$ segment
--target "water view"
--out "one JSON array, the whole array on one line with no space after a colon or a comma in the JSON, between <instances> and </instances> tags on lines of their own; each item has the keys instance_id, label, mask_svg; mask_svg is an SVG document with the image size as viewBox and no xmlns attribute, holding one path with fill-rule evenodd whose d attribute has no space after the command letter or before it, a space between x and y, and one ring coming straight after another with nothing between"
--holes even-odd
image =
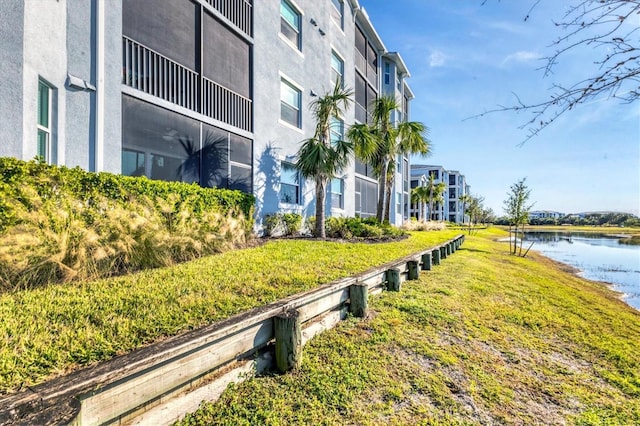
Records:
<instances>
[{"instance_id":1,"label":"water view","mask_svg":"<svg viewBox=\"0 0 640 426\"><path fill-rule=\"evenodd\" d=\"M530 243L535 242L531 250L536 250L553 259L573 266L581 270L580 274L583 278L611 283L614 289L623 293L625 302L640 310L640 246L622 244L620 237L589 233L551 232L526 232L524 247L528 247Z\"/></svg>"}]
</instances>

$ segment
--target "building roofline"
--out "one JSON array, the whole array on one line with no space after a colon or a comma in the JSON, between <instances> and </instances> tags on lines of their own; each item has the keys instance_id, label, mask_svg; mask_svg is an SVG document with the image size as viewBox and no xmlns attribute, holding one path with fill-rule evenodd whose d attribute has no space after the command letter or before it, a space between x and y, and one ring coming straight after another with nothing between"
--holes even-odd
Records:
<instances>
[{"instance_id":1,"label":"building roofline","mask_svg":"<svg viewBox=\"0 0 640 426\"><path fill-rule=\"evenodd\" d=\"M410 99L414 99L415 98L415 94L414 93L407 82L405 81L403 82L404 86L404 90L405 94L408 94L408 98Z\"/></svg>"},{"instance_id":2,"label":"building roofline","mask_svg":"<svg viewBox=\"0 0 640 426\"><path fill-rule=\"evenodd\" d=\"M401 73L405 74L406 78L411 76L406 64L400 54L401 53L395 52L386 52L383 56L392 60L396 65L399 69Z\"/></svg>"},{"instance_id":3,"label":"building roofline","mask_svg":"<svg viewBox=\"0 0 640 426\"><path fill-rule=\"evenodd\" d=\"M433 165L415 164L411 164L411 168L417 168L415 169L422 168L438 168L447 170L441 165Z\"/></svg>"},{"instance_id":4,"label":"building roofline","mask_svg":"<svg viewBox=\"0 0 640 426\"><path fill-rule=\"evenodd\" d=\"M362 6L358 9L360 13L355 14L355 20L367 34L371 36L371 41L379 52L383 54L387 53L387 50L381 38L377 32L370 19L366 11Z\"/></svg>"}]
</instances>

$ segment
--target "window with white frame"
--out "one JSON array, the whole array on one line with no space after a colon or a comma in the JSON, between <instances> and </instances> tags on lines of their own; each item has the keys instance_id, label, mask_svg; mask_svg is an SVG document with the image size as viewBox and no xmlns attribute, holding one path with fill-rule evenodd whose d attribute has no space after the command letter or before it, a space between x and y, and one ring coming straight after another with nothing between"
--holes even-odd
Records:
<instances>
[{"instance_id":1,"label":"window with white frame","mask_svg":"<svg viewBox=\"0 0 640 426\"><path fill-rule=\"evenodd\" d=\"M390 85L390 66L389 62L385 62L384 65L384 84L388 85L389 83Z\"/></svg>"},{"instance_id":2,"label":"window with white frame","mask_svg":"<svg viewBox=\"0 0 640 426\"><path fill-rule=\"evenodd\" d=\"M292 204L300 204L299 177L298 171L293 164L284 162L281 163L280 178L280 202Z\"/></svg>"},{"instance_id":3,"label":"window with white frame","mask_svg":"<svg viewBox=\"0 0 640 426\"><path fill-rule=\"evenodd\" d=\"M344 87L344 61L332 50L331 63L331 81L335 84L336 81L339 81L341 87Z\"/></svg>"},{"instance_id":4,"label":"window with white frame","mask_svg":"<svg viewBox=\"0 0 640 426\"><path fill-rule=\"evenodd\" d=\"M335 145L337 141L344 140L344 121L336 118L331 118L330 125L330 140L332 145Z\"/></svg>"},{"instance_id":5,"label":"window with white frame","mask_svg":"<svg viewBox=\"0 0 640 426\"><path fill-rule=\"evenodd\" d=\"M291 3L286 0L281 0L280 12L281 16L281 34L295 46L299 50L301 50L301 14Z\"/></svg>"},{"instance_id":6,"label":"window with white frame","mask_svg":"<svg viewBox=\"0 0 640 426\"><path fill-rule=\"evenodd\" d=\"M330 188L331 194L331 208L344 209L344 180L337 178L332 179Z\"/></svg>"},{"instance_id":7,"label":"window with white frame","mask_svg":"<svg viewBox=\"0 0 640 426\"><path fill-rule=\"evenodd\" d=\"M296 87L284 79L281 79L281 120L301 129L301 90Z\"/></svg>"},{"instance_id":8,"label":"window with white frame","mask_svg":"<svg viewBox=\"0 0 640 426\"><path fill-rule=\"evenodd\" d=\"M37 157L48 163L52 163L52 142L51 119L52 88L42 80L39 80L38 88L37 123Z\"/></svg>"},{"instance_id":9,"label":"window with white frame","mask_svg":"<svg viewBox=\"0 0 640 426\"><path fill-rule=\"evenodd\" d=\"M333 7L332 14L332 18L337 25L342 29L344 29L344 4L343 0L332 0Z\"/></svg>"}]
</instances>

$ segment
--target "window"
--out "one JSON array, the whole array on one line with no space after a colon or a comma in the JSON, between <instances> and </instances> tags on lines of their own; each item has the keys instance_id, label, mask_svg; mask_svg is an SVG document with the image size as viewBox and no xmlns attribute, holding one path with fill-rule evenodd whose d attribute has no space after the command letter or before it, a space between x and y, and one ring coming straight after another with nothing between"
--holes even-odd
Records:
<instances>
[{"instance_id":1,"label":"window","mask_svg":"<svg viewBox=\"0 0 640 426\"><path fill-rule=\"evenodd\" d=\"M456 175L449 175L449 185L454 186L456 185Z\"/></svg>"},{"instance_id":2,"label":"window","mask_svg":"<svg viewBox=\"0 0 640 426\"><path fill-rule=\"evenodd\" d=\"M456 210L456 204L458 204L454 201L450 201L449 204L449 211L451 212L455 212Z\"/></svg>"},{"instance_id":3,"label":"window","mask_svg":"<svg viewBox=\"0 0 640 426\"><path fill-rule=\"evenodd\" d=\"M299 50L301 50L301 32L300 34L301 15L287 0L281 0L281 5L280 9L281 17L281 34L295 46Z\"/></svg>"},{"instance_id":4,"label":"window","mask_svg":"<svg viewBox=\"0 0 640 426\"><path fill-rule=\"evenodd\" d=\"M344 209L344 183L343 179L334 178L331 182L331 188L330 186L331 194L331 207L333 208Z\"/></svg>"},{"instance_id":5,"label":"window","mask_svg":"<svg viewBox=\"0 0 640 426\"><path fill-rule=\"evenodd\" d=\"M439 177L439 171L437 170L432 170L428 172L430 173L429 174L435 178L433 179L438 179Z\"/></svg>"},{"instance_id":6,"label":"window","mask_svg":"<svg viewBox=\"0 0 640 426\"><path fill-rule=\"evenodd\" d=\"M384 67L384 84L387 85L390 83L390 64L387 62L385 62Z\"/></svg>"},{"instance_id":7,"label":"window","mask_svg":"<svg viewBox=\"0 0 640 426\"><path fill-rule=\"evenodd\" d=\"M397 213L400 214L402 213L402 194L398 192L397 191L396 195Z\"/></svg>"},{"instance_id":8,"label":"window","mask_svg":"<svg viewBox=\"0 0 640 426\"><path fill-rule=\"evenodd\" d=\"M37 156L42 160L50 164L52 160L51 115L51 93L53 89L43 81L39 79L38 92L38 97L37 114L38 118L37 129Z\"/></svg>"},{"instance_id":9,"label":"window","mask_svg":"<svg viewBox=\"0 0 640 426\"><path fill-rule=\"evenodd\" d=\"M126 149L122 149L122 174L126 176L145 176L145 156L144 152L139 152L134 150Z\"/></svg>"},{"instance_id":10,"label":"window","mask_svg":"<svg viewBox=\"0 0 640 426\"><path fill-rule=\"evenodd\" d=\"M376 215L377 201L377 194L378 192L376 183L360 178L356 177L355 182L355 213L361 217L373 217Z\"/></svg>"},{"instance_id":11,"label":"window","mask_svg":"<svg viewBox=\"0 0 640 426\"><path fill-rule=\"evenodd\" d=\"M283 79L281 82L281 119L285 122L290 124L301 129L301 113L300 109L301 101L301 91L290 83Z\"/></svg>"},{"instance_id":12,"label":"window","mask_svg":"<svg viewBox=\"0 0 640 426\"><path fill-rule=\"evenodd\" d=\"M330 139L332 146L338 141L344 140L344 121L335 118L331 118L330 127Z\"/></svg>"},{"instance_id":13,"label":"window","mask_svg":"<svg viewBox=\"0 0 640 426\"><path fill-rule=\"evenodd\" d=\"M299 204L299 183L298 172L293 164L282 162L281 164L280 187L280 201L284 203Z\"/></svg>"},{"instance_id":14,"label":"window","mask_svg":"<svg viewBox=\"0 0 640 426\"><path fill-rule=\"evenodd\" d=\"M397 89L398 91L402 91L401 82L402 84L402 74L398 72L396 75Z\"/></svg>"},{"instance_id":15,"label":"window","mask_svg":"<svg viewBox=\"0 0 640 426\"><path fill-rule=\"evenodd\" d=\"M339 80L341 87L344 87L344 61L332 50L331 63L331 81L334 83Z\"/></svg>"},{"instance_id":16,"label":"window","mask_svg":"<svg viewBox=\"0 0 640 426\"><path fill-rule=\"evenodd\" d=\"M449 191L449 199L455 199L456 197L456 188L451 188Z\"/></svg>"},{"instance_id":17,"label":"window","mask_svg":"<svg viewBox=\"0 0 640 426\"><path fill-rule=\"evenodd\" d=\"M344 4L343 0L332 0L333 8L332 13L332 17L335 23L342 29L344 29Z\"/></svg>"}]
</instances>

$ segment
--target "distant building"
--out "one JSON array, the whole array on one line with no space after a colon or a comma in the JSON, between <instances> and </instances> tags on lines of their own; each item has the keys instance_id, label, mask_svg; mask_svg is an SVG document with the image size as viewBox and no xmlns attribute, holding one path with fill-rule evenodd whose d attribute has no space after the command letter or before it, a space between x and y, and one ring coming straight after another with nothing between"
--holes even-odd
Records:
<instances>
[{"instance_id":1,"label":"distant building","mask_svg":"<svg viewBox=\"0 0 640 426\"><path fill-rule=\"evenodd\" d=\"M544 210L539 210L541 211L530 211L529 214L529 219L549 219L547 218L555 219L559 219L565 216L566 216L566 214L561 212Z\"/></svg>"},{"instance_id":2,"label":"distant building","mask_svg":"<svg viewBox=\"0 0 640 426\"><path fill-rule=\"evenodd\" d=\"M464 223L469 221L468 217L463 210L465 208L459 198L470 193L470 186L467 185L465 176L458 171L452 170L446 170L443 166L435 165L411 165L411 189L420 186L425 186L432 175L436 183L445 183L445 189L442 202L434 203L433 210L430 214L432 220L444 220L455 223ZM419 217L419 207L412 205L410 209L411 217Z\"/></svg>"}]
</instances>

